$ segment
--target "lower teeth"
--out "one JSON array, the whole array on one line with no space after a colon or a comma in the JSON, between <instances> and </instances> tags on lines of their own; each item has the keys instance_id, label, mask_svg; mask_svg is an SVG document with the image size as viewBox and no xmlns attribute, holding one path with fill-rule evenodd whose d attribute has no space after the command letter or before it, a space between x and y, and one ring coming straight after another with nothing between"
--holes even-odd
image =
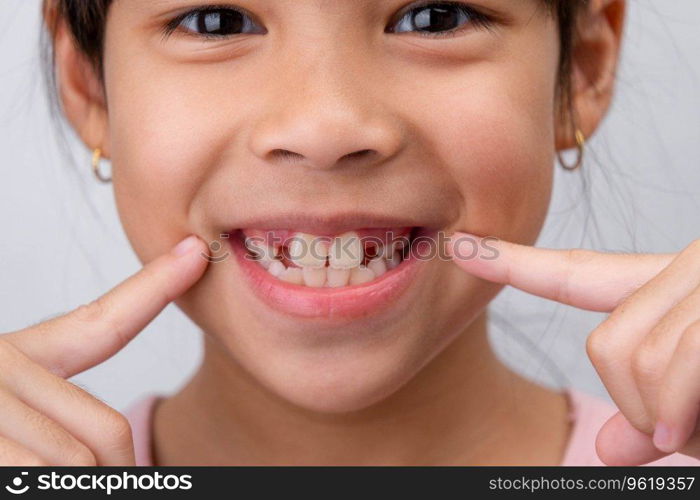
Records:
<instances>
[{"instance_id":1,"label":"lower teeth","mask_svg":"<svg viewBox=\"0 0 700 500\"><path fill-rule=\"evenodd\" d=\"M274 258L269 257L257 258L255 254L249 251L249 256L254 259L272 275L281 280L293 284L316 288L328 287L333 288L363 284L368 283L399 266L407 255L409 246L401 250L395 250L391 256L377 255L371 258L367 257L363 260L364 264L348 269L338 269L330 267L327 262L325 267L316 268L296 267L289 263L288 265L278 256Z\"/></svg>"}]
</instances>

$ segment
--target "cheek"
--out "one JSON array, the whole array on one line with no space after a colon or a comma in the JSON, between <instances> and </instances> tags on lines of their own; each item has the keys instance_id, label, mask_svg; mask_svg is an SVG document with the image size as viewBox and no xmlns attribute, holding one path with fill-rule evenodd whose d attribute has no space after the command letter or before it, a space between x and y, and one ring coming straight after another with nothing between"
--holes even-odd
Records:
<instances>
[{"instance_id":1,"label":"cheek","mask_svg":"<svg viewBox=\"0 0 700 500\"><path fill-rule=\"evenodd\" d=\"M159 86L149 85L146 79L132 79L121 81L116 75L109 92L113 177L116 202L124 228L137 254L144 260L148 260L165 251L192 229L190 203L211 169L216 167L217 153L215 146L207 140L218 136L216 122L209 117L216 116L215 100L196 99L182 89L180 85L167 85L177 79L162 79Z\"/></svg>"},{"instance_id":2,"label":"cheek","mask_svg":"<svg viewBox=\"0 0 700 500\"><path fill-rule=\"evenodd\" d=\"M538 233L545 218L551 195L554 147L554 89L552 74L541 70L536 72L506 67L463 75L461 86L442 92L450 98L443 100L438 114L443 120L435 125L440 134L436 137L437 147L442 153L450 175L463 195L464 211L461 229L507 237L531 239Z\"/></svg>"}]
</instances>

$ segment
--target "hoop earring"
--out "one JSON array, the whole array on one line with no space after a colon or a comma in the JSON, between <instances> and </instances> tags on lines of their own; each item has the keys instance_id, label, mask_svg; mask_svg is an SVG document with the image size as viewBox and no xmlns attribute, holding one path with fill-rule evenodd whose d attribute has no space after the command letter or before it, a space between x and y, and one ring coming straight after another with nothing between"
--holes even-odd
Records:
<instances>
[{"instance_id":1,"label":"hoop earring","mask_svg":"<svg viewBox=\"0 0 700 500\"><path fill-rule=\"evenodd\" d=\"M101 156L102 152L100 148L95 148L93 152L92 161L92 169L95 176L100 182L105 183L111 183L111 177L106 177L101 173L100 168L100 164Z\"/></svg>"},{"instance_id":2,"label":"hoop earring","mask_svg":"<svg viewBox=\"0 0 700 500\"><path fill-rule=\"evenodd\" d=\"M584 151L585 147L586 139L583 133L580 129L576 128L575 134L575 138L577 146L577 157L575 163L572 165L567 165L563 160L560 151L557 151L557 157L560 164L563 168L569 171L574 171L578 169L582 165L584 157Z\"/></svg>"}]
</instances>

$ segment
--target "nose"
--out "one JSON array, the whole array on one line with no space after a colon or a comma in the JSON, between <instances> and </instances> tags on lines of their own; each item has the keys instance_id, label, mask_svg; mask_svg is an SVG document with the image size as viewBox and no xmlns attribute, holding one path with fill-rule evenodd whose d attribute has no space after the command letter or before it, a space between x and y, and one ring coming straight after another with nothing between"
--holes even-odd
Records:
<instances>
[{"instance_id":1,"label":"nose","mask_svg":"<svg viewBox=\"0 0 700 500\"><path fill-rule=\"evenodd\" d=\"M365 86L370 80L344 59L343 63L329 61L333 56L327 56L299 64L298 53L296 64L278 68L278 74L285 75L274 84L266 102L269 107L263 118L257 121L249 137L249 146L254 155L269 163L280 165L293 165L314 170L329 170L376 166L395 155L403 147L404 137L400 121L389 113L386 107L372 97L373 93Z\"/></svg>"}]
</instances>

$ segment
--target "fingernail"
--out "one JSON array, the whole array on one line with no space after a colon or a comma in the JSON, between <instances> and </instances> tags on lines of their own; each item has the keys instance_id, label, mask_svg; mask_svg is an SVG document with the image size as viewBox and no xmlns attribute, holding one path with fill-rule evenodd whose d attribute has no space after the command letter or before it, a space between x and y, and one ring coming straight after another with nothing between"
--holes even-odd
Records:
<instances>
[{"instance_id":1,"label":"fingernail","mask_svg":"<svg viewBox=\"0 0 700 500\"><path fill-rule=\"evenodd\" d=\"M187 254L195 247L197 238L193 235L186 238L176 245L172 250L172 254L176 256L182 256Z\"/></svg>"},{"instance_id":2,"label":"fingernail","mask_svg":"<svg viewBox=\"0 0 700 500\"><path fill-rule=\"evenodd\" d=\"M653 443L656 448L662 451L669 452L673 452L672 446L673 438L672 432L669 426L662 422L657 422L654 432L653 437Z\"/></svg>"}]
</instances>

